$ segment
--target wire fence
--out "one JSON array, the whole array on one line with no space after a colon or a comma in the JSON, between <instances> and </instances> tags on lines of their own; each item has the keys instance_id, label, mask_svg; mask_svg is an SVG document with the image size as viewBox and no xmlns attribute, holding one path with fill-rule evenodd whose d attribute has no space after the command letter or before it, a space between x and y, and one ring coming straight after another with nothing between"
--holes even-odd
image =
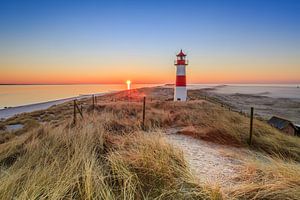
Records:
<instances>
[{"instance_id":1,"label":"wire fence","mask_svg":"<svg viewBox=\"0 0 300 200\"><path fill-rule=\"evenodd\" d=\"M240 111L234 109L230 106L222 102L215 98L213 98L206 96L200 96L199 98L206 101L210 102L216 105L220 105L218 107L210 108L208 109L213 109L214 111L227 110L233 112L239 113L239 114L250 118L249 135L249 139L248 144L251 145L252 143L253 122L254 114L254 109L255 108L251 107L250 112L250 114ZM141 126L143 130L146 130L145 126L146 116L146 96L143 97L138 99L133 99L129 98L121 100L121 102L125 102L124 100L130 104L131 103L142 103L142 117ZM77 121L77 114L79 114L82 119L84 118L83 111L83 105L78 100L74 100L73 103L73 124L76 125ZM91 101L92 112L94 112L97 105L97 96L93 95L92 95L91 99L90 103ZM111 102L115 102L120 101L115 98L110 98ZM155 101L151 98L149 98L150 103L152 102L157 102L157 100ZM174 101L173 106L175 106L175 102ZM207 108L203 108L201 109L206 109L207 111ZM169 101L163 101L166 102L171 102Z\"/></svg>"}]
</instances>

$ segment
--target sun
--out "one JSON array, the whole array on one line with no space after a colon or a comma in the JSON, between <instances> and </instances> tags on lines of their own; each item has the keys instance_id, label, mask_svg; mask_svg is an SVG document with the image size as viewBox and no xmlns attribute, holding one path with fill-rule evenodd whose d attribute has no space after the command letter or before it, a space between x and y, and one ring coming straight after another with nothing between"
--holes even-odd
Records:
<instances>
[{"instance_id":1,"label":"sun","mask_svg":"<svg viewBox=\"0 0 300 200\"><path fill-rule=\"evenodd\" d=\"M127 87L127 89L130 90L131 86L131 81L129 80L126 81Z\"/></svg>"}]
</instances>

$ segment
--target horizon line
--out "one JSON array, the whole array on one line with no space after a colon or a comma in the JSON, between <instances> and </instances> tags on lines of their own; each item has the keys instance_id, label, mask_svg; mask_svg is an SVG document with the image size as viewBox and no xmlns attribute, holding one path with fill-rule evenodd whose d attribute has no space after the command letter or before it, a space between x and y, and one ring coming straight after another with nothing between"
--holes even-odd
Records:
<instances>
[{"instance_id":1,"label":"horizon line","mask_svg":"<svg viewBox=\"0 0 300 200\"><path fill-rule=\"evenodd\" d=\"M114 85L127 84L125 83L0 83L0 86L11 85ZM279 84L285 85L292 84L299 85L300 83L300 82L235 82L219 83L215 83L211 82L205 83L202 82L198 83L190 83L186 85L203 84L217 84L221 85L232 84L265 84L265 85L269 84L276 85L274 84L281 85ZM143 83L137 82L139 83L131 83L134 84L155 84L160 85L158 84L165 85L173 85L176 83Z\"/></svg>"}]
</instances>

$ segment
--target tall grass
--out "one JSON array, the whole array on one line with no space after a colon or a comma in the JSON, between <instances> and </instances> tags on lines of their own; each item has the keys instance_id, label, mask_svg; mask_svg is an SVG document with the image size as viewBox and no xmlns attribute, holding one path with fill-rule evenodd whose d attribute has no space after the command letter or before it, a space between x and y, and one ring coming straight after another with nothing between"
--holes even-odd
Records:
<instances>
[{"instance_id":1,"label":"tall grass","mask_svg":"<svg viewBox=\"0 0 300 200\"><path fill-rule=\"evenodd\" d=\"M299 199L300 195L300 164L293 161L283 161L282 159L276 158L264 157L263 160L261 158L256 160L249 160L242 165L236 179L239 183L231 190L229 194L231 198L238 199L264 199L273 200L284 199L295 200Z\"/></svg>"},{"instance_id":2,"label":"tall grass","mask_svg":"<svg viewBox=\"0 0 300 200\"><path fill-rule=\"evenodd\" d=\"M221 199L221 194L217 191L201 185L192 177L181 154L163 141L159 135L147 134L140 132L132 132L124 135L123 130L111 132L107 130L106 123L114 123L115 119L113 114L87 117L73 128L66 123L54 128L45 124L39 128L25 133L7 142L0 145L0 199L172 199L176 198L185 199Z\"/></svg>"}]
</instances>

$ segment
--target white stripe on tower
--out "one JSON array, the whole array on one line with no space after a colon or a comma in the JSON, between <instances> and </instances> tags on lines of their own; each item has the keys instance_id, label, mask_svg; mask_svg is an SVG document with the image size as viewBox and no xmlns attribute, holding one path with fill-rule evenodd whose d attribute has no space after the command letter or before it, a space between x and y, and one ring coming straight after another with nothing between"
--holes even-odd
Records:
<instances>
[{"instance_id":1,"label":"white stripe on tower","mask_svg":"<svg viewBox=\"0 0 300 200\"><path fill-rule=\"evenodd\" d=\"M177 68L176 73L177 76L185 76L186 74L185 65L177 65L176 68Z\"/></svg>"}]
</instances>

